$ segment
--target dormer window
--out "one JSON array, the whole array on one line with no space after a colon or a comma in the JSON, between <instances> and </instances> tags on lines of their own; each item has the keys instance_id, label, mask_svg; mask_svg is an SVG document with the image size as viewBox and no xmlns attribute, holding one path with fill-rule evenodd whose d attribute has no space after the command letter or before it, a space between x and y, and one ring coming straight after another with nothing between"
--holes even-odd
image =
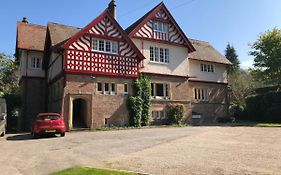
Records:
<instances>
[{"instance_id":1,"label":"dormer window","mask_svg":"<svg viewBox=\"0 0 281 175\"><path fill-rule=\"evenodd\" d=\"M104 40L100 39L95 39L94 37L92 44L93 42L92 50L95 51L100 52L104 52L108 53L117 54L118 46L117 42L113 41Z\"/></svg>"},{"instance_id":2,"label":"dormer window","mask_svg":"<svg viewBox=\"0 0 281 175\"><path fill-rule=\"evenodd\" d=\"M32 69L40 69L41 67L41 59L39 58L32 58L31 61L31 65L30 65Z\"/></svg>"}]
</instances>

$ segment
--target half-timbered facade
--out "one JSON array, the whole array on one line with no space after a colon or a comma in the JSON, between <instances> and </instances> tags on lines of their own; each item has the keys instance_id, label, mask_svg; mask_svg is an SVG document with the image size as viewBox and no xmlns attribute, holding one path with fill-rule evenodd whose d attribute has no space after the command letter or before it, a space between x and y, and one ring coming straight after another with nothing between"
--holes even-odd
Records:
<instances>
[{"instance_id":1,"label":"half-timbered facade","mask_svg":"<svg viewBox=\"0 0 281 175\"><path fill-rule=\"evenodd\" d=\"M37 26L24 22L18 22L17 31L17 57L21 64L21 70L20 83L22 87L23 107L20 124L25 129L29 129L31 120L38 112L58 112L63 114L69 130L82 127L93 128L111 125L127 125L129 120L126 104L127 97L133 94L132 87L133 82L142 72L150 77L152 90L151 95L152 106L151 113L152 124L159 124L165 122L167 104L182 104L185 109L185 121L189 122L193 121L192 116L197 116L196 120L203 121L214 121L218 117L227 117L227 89L226 68L230 63L208 43L187 38L166 7L162 2L125 30L123 30L115 19L114 1L112 1L111 6L84 28L78 28L50 22L47 26ZM28 112L32 105L37 102L41 105L32 114ZM35 47L27 45L32 39L38 43ZM28 73L27 64L37 69ZM33 36L29 35L23 36L25 32L41 34ZM32 81L36 81L36 88L32 87Z\"/></svg>"}]
</instances>

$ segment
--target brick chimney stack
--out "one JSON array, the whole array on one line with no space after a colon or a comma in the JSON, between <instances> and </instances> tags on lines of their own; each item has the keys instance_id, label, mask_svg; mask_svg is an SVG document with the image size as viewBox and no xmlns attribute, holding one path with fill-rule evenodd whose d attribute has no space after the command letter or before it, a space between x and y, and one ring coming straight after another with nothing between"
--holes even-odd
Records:
<instances>
[{"instance_id":1,"label":"brick chimney stack","mask_svg":"<svg viewBox=\"0 0 281 175\"><path fill-rule=\"evenodd\" d=\"M108 5L108 9L111 14L112 14L115 19L116 19L116 0L111 0L111 1Z\"/></svg>"},{"instance_id":2,"label":"brick chimney stack","mask_svg":"<svg viewBox=\"0 0 281 175\"><path fill-rule=\"evenodd\" d=\"M22 22L24 23L28 23L27 18L25 17L23 17Z\"/></svg>"}]
</instances>

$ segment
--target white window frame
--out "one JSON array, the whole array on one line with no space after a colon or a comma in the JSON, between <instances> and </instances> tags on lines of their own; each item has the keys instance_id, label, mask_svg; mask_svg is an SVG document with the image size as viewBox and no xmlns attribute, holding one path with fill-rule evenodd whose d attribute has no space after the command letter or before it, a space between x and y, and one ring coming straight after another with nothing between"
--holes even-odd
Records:
<instances>
[{"instance_id":1,"label":"white window frame","mask_svg":"<svg viewBox=\"0 0 281 175\"><path fill-rule=\"evenodd\" d=\"M210 64L202 63L200 65L200 70L201 72L214 73L215 72L215 68L214 64Z\"/></svg>"},{"instance_id":2,"label":"white window frame","mask_svg":"<svg viewBox=\"0 0 281 175\"><path fill-rule=\"evenodd\" d=\"M92 51L106 53L114 54L118 54L118 42L116 41L105 40L101 39L93 38L92 41Z\"/></svg>"},{"instance_id":3,"label":"white window frame","mask_svg":"<svg viewBox=\"0 0 281 175\"><path fill-rule=\"evenodd\" d=\"M33 57L32 59L31 57L30 64L30 68L33 69L41 69L42 59L37 57Z\"/></svg>"},{"instance_id":4,"label":"white window frame","mask_svg":"<svg viewBox=\"0 0 281 175\"><path fill-rule=\"evenodd\" d=\"M153 28L154 31L157 32L163 33L167 34L168 32L168 24L166 23L161 22L157 21L154 21Z\"/></svg>"},{"instance_id":5,"label":"white window frame","mask_svg":"<svg viewBox=\"0 0 281 175\"><path fill-rule=\"evenodd\" d=\"M169 63L169 59L170 55L169 57L170 51L169 53L169 48L162 48L150 46L150 50L149 48L150 54L150 62L155 63L163 64L167 64Z\"/></svg>"}]
</instances>

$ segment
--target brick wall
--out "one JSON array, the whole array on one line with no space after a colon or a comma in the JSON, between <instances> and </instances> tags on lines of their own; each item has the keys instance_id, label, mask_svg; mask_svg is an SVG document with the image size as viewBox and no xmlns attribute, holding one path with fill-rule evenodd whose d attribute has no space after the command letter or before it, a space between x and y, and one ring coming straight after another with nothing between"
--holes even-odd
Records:
<instances>
[{"instance_id":1,"label":"brick wall","mask_svg":"<svg viewBox=\"0 0 281 175\"><path fill-rule=\"evenodd\" d=\"M88 113L88 121L87 125L92 128L95 128L105 126L105 120L107 120L109 125L114 125L119 126L128 124L128 112L126 106L126 100L128 95L124 95L124 83L128 84L129 96L132 92L132 79L107 77L97 76L93 77L86 75L78 75L66 74L66 82L64 90L64 98L62 106L62 112L68 122L72 116L72 112L71 105L72 101L80 98L85 100L89 104L87 109ZM108 83L116 83L116 88L117 94L111 95L102 94L97 91L97 82ZM70 123L67 124L70 126Z\"/></svg>"},{"instance_id":2,"label":"brick wall","mask_svg":"<svg viewBox=\"0 0 281 175\"><path fill-rule=\"evenodd\" d=\"M189 84L189 96L191 97L192 101L192 111L201 114L203 118L202 117L202 122L215 122L217 118L222 117L227 117L228 115L228 95L227 84L210 83L202 82L194 82L190 81ZM209 93L208 101L203 101L195 100L194 95L194 88L201 88L208 89L208 93Z\"/></svg>"}]
</instances>

